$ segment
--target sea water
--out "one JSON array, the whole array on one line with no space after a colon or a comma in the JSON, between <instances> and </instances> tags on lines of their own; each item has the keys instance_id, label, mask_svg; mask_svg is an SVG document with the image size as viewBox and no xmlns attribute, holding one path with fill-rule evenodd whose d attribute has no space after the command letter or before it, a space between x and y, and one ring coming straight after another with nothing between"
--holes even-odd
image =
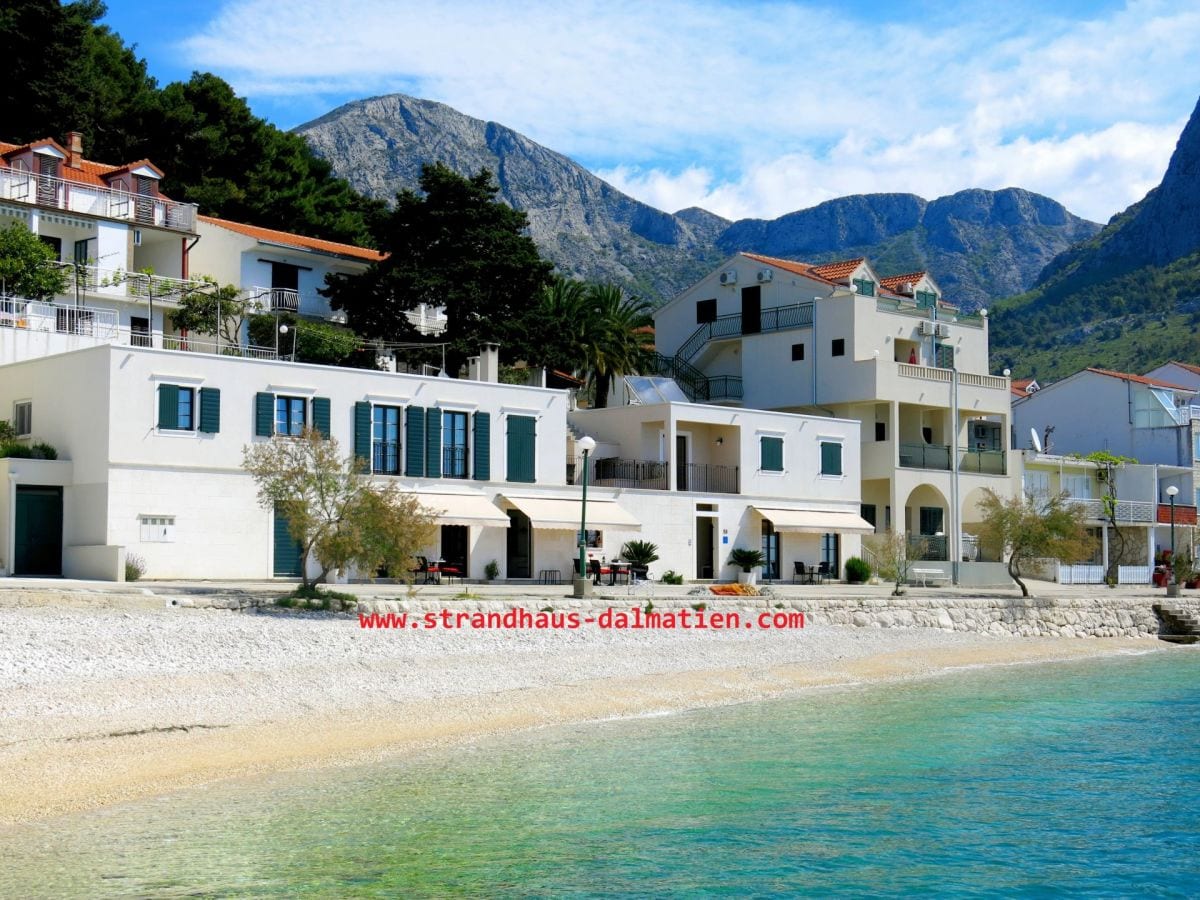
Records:
<instances>
[{"instance_id":1,"label":"sea water","mask_svg":"<svg viewBox=\"0 0 1200 900\"><path fill-rule=\"evenodd\" d=\"M260 897L796 895L1200 895L1200 652L1180 648L1169 652L1068 663L983 669L900 683L809 691L793 698L657 717L540 730L372 765L236 781L0 832L0 897Z\"/></svg>"}]
</instances>

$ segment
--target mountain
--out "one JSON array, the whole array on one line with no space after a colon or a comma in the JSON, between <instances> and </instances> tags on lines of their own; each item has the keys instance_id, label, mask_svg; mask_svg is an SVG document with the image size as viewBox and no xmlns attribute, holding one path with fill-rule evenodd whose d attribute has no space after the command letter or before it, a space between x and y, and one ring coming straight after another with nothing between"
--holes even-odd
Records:
<instances>
[{"instance_id":1,"label":"mountain","mask_svg":"<svg viewBox=\"0 0 1200 900\"><path fill-rule=\"evenodd\" d=\"M295 130L353 186L368 195L390 201L401 188L416 188L422 163L440 161L461 174L474 174L485 167L495 174L503 201L527 213L533 238L545 256L567 272L591 280L615 280L652 300L673 296L701 277L721 260L712 240L729 222L699 209L675 217L627 196L567 158L502 125L469 117L443 104L396 94L351 102Z\"/></svg>"},{"instance_id":2,"label":"mountain","mask_svg":"<svg viewBox=\"0 0 1200 900\"><path fill-rule=\"evenodd\" d=\"M1032 289L995 305L991 325L993 361L1040 380L1059 378L1089 364L1142 373L1172 358L1200 360L1200 188L1200 102L1179 138L1163 180L1144 198L1113 218L1097 235L1055 258L1043 271Z\"/></svg>"},{"instance_id":3,"label":"mountain","mask_svg":"<svg viewBox=\"0 0 1200 900\"><path fill-rule=\"evenodd\" d=\"M317 153L329 160L335 173L369 196L389 200L401 189L416 187L422 163L439 160L464 175L486 167L495 174L504 200L528 214L532 236L546 256L568 273L593 280L615 280L656 303L670 298L713 268L723 257L740 250L814 262L864 255L885 275L929 268L948 297L971 309L1029 288L1043 267L1073 243L1091 237L1100 226L1075 217L1053 200L1014 187L999 191L968 190L930 202L911 194L875 194L840 198L772 220L749 219L733 222L696 207L668 214L631 198L567 158L502 125L469 117L443 104L396 94L352 102L296 129Z\"/></svg>"}]
</instances>

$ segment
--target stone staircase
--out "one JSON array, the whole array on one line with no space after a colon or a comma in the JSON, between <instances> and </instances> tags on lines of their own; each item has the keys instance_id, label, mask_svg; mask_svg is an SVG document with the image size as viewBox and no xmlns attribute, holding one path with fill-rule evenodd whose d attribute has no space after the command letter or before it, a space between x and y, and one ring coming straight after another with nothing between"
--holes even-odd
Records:
<instances>
[{"instance_id":1,"label":"stone staircase","mask_svg":"<svg viewBox=\"0 0 1200 900\"><path fill-rule=\"evenodd\" d=\"M1182 608L1161 603L1155 603L1153 609L1161 624L1159 638L1165 641L1188 644L1200 642L1200 617L1195 613Z\"/></svg>"}]
</instances>

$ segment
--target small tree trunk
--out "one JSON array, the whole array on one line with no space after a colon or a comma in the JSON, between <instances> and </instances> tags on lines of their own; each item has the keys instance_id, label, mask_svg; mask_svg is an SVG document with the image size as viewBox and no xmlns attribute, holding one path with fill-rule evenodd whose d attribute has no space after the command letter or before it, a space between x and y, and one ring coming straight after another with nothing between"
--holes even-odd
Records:
<instances>
[{"instance_id":1,"label":"small tree trunk","mask_svg":"<svg viewBox=\"0 0 1200 900\"><path fill-rule=\"evenodd\" d=\"M600 409L607 408L608 396L612 377L607 374L597 372L595 376L595 383L596 391L594 403L594 408Z\"/></svg>"},{"instance_id":2,"label":"small tree trunk","mask_svg":"<svg viewBox=\"0 0 1200 900\"><path fill-rule=\"evenodd\" d=\"M1021 589L1023 598L1028 598L1030 595L1026 585L1020 577L1019 568L1016 564L1016 555L1010 557L1008 564L1008 572Z\"/></svg>"}]
</instances>

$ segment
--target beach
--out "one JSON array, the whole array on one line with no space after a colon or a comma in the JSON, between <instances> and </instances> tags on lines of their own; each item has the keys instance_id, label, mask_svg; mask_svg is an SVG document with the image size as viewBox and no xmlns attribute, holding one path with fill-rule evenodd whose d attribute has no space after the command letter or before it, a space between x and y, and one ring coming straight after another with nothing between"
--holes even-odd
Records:
<instances>
[{"instance_id":1,"label":"beach","mask_svg":"<svg viewBox=\"0 0 1200 900\"><path fill-rule=\"evenodd\" d=\"M1157 641L1126 638L1077 640L1016 638L922 628L870 629L818 626L789 630L366 630L355 615L166 609L96 597L66 607L35 604L0 607L0 768L21 774L0 784L0 823L11 825L213 782L273 771L367 762L374 758L556 724L647 715L785 696L809 689L931 675L957 668L1056 660L1161 649Z\"/></svg>"}]
</instances>

